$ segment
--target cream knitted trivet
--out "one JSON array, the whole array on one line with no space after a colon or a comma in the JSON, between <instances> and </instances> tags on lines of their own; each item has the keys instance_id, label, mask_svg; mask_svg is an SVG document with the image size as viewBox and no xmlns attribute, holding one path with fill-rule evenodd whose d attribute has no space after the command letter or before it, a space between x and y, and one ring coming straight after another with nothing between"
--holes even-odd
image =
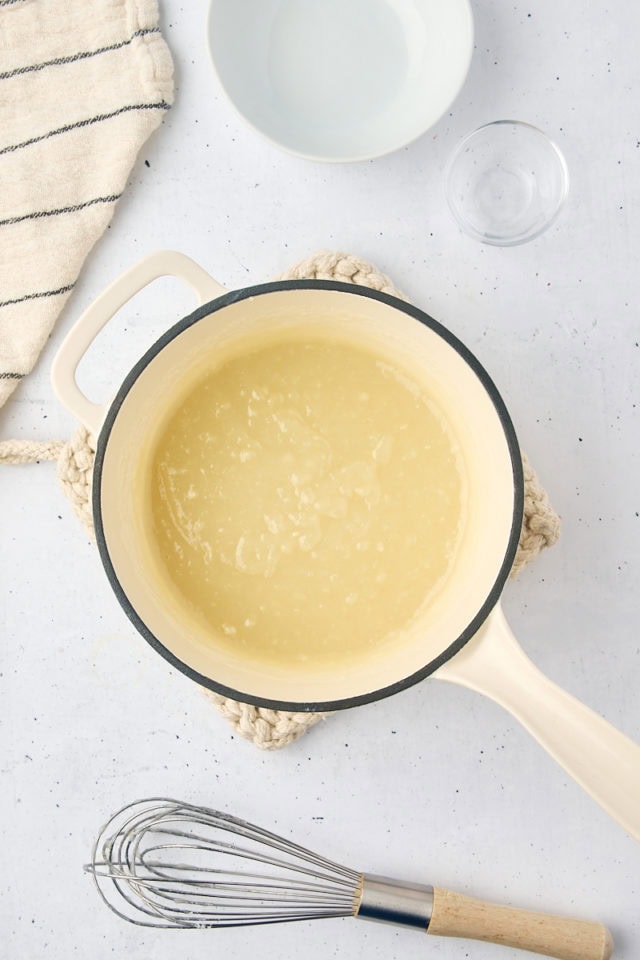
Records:
<instances>
[{"instance_id":1,"label":"cream knitted trivet","mask_svg":"<svg viewBox=\"0 0 640 960\"><path fill-rule=\"evenodd\" d=\"M32 368L74 286L86 257L110 221L141 147L161 122L173 97L173 68L170 53L159 32L157 0L0 0L0 407Z\"/></svg>"},{"instance_id":2,"label":"cream knitted trivet","mask_svg":"<svg viewBox=\"0 0 640 960\"><path fill-rule=\"evenodd\" d=\"M58 480L79 518L92 537L94 532L91 508L91 487L95 446L86 429L82 426L68 443L60 441L41 443L12 441L0 442L0 463L23 463L38 460L58 460ZM241 736L263 749L277 749L294 741L327 714L291 713L252 706L205 690L207 696ZM560 522L527 458L523 457L525 488L524 518L518 549L511 573L515 575L543 549L554 544L558 539ZM330 279L366 286L405 299L387 278L366 262L347 254L322 252L293 266L279 279Z\"/></svg>"}]
</instances>

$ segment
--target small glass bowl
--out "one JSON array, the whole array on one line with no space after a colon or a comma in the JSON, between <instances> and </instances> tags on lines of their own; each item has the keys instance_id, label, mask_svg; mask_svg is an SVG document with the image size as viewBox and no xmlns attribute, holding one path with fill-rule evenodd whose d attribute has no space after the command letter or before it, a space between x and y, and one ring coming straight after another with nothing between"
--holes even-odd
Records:
<instances>
[{"instance_id":1,"label":"small glass bowl","mask_svg":"<svg viewBox=\"0 0 640 960\"><path fill-rule=\"evenodd\" d=\"M568 193L569 177L564 157L554 142L536 127L522 121L502 120L484 125L469 135L459 144L450 160L445 173L445 193L452 213L463 230L476 239L489 244L504 246L521 244L538 236L554 222Z\"/></svg>"}]
</instances>

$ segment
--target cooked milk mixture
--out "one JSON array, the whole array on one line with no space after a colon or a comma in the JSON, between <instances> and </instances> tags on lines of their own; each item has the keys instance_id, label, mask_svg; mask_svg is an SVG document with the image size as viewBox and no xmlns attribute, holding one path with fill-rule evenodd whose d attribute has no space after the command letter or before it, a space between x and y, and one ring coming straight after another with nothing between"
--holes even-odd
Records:
<instances>
[{"instance_id":1,"label":"cooked milk mixture","mask_svg":"<svg viewBox=\"0 0 640 960\"><path fill-rule=\"evenodd\" d=\"M459 539L463 509L463 481L454 442L438 411L422 388L403 372L366 350L344 343L291 340L232 359L205 375L177 407L159 436L152 459L152 536L169 584L193 616L228 645L269 661L329 662L390 640L427 603L449 572Z\"/></svg>"}]
</instances>

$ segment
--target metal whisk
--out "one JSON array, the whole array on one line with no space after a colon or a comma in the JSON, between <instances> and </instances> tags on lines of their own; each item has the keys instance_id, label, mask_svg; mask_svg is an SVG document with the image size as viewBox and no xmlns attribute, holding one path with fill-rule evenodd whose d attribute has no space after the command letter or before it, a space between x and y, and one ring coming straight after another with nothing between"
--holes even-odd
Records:
<instances>
[{"instance_id":1,"label":"metal whisk","mask_svg":"<svg viewBox=\"0 0 640 960\"><path fill-rule=\"evenodd\" d=\"M135 801L115 815L103 829L95 844L91 864L86 868L93 873L102 897L117 914L139 925L196 928L250 924L353 915L360 883L359 874L296 846L260 828L218 811L165 799ZM250 860L259 870L246 872L237 867Z\"/></svg>"},{"instance_id":2,"label":"metal whisk","mask_svg":"<svg viewBox=\"0 0 640 960\"><path fill-rule=\"evenodd\" d=\"M94 845L91 863L84 868L92 874L103 900L118 916L141 926L196 928L221 927L350 916L411 926L428 933L492 941L567 960L609 960L612 948L611 936L602 924L535 913L476 900L441 888L406 883L354 871L247 822L214 810L173 800L156 798L134 802L120 810L102 829Z\"/></svg>"}]
</instances>

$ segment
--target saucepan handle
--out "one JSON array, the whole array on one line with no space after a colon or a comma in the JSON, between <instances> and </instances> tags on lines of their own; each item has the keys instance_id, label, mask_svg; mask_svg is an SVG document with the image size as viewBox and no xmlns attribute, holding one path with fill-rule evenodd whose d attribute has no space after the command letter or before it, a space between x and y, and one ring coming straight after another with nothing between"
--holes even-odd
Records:
<instances>
[{"instance_id":1,"label":"saucepan handle","mask_svg":"<svg viewBox=\"0 0 640 960\"><path fill-rule=\"evenodd\" d=\"M65 338L53 362L51 374L53 389L61 403L82 422L93 434L97 433L106 413L106 406L91 402L80 389L76 380L76 371L80 361L99 332L124 304L151 282L162 276L173 276L183 281L195 291L202 304L222 295L227 291L190 258L174 251L159 251L147 257L120 275L85 311Z\"/></svg>"},{"instance_id":2,"label":"saucepan handle","mask_svg":"<svg viewBox=\"0 0 640 960\"><path fill-rule=\"evenodd\" d=\"M597 714L544 676L525 655L512 634L502 611L498 605L475 636L449 661L436 671L435 677L460 684L484 694L508 710L597 802L636 839L640 839L640 747Z\"/></svg>"},{"instance_id":3,"label":"saucepan handle","mask_svg":"<svg viewBox=\"0 0 640 960\"><path fill-rule=\"evenodd\" d=\"M472 939L500 944L563 960L610 960L613 948L613 941L609 930L599 922L568 918L501 905L469 897L444 888L435 887L433 894L433 909L427 932L434 935Z\"/></svg>"}]
</instances>

